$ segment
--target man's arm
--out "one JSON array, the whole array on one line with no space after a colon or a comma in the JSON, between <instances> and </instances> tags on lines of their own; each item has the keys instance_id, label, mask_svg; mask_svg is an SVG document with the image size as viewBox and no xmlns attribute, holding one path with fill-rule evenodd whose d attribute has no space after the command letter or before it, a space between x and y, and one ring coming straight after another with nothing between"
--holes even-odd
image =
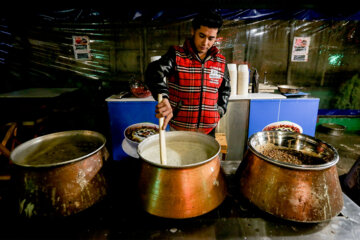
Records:
<instances>
[{"instance_id":1,"label":"man's arm","mask_svg":"<svg viewBox=\"0 0 360 240\"><path fill-rule=\"evenodd\" d=\"M225 68L223 80L221 85L219 89L218 104L218 111L221 117L225 114L227 110L227 106L231 91L230 78L228 70L227 65L225 65Z\"/></svg>"},{"instance_id":2,"label":"man's arm","mask_svg":"<svg viewBox=\"0 0 360 240\"><path fill-rule=\"evenodd\" d=\"M175 50L171 47L166 54L162 56L159 60L149 63L145 73L145 83L148 87L151 92L154 99L157 99L157 95L160 93L167 98L169 97L169 93L167 85L164 81L164 77L165 77L173 73L175 65Z\"/></svg>"},{"instance_id":3,"label":"man's arm","mask_svg":"<svg viewBox=\"0 0 360 240\"><path fill-rule=\"evenodd\" d=\"M174 48L170 48L167 53L160 58L160 59L149 64L147 69L145 73L145 82L152 94L156 101L159 93L163 95L163 101L157 104L155 110L155 116L158 118L164 117L164 121L163 128L165 130L169 122L173 116L173 111L169 101L169 93L167 85L164 81L164 77L171 75L173 73L175 66L175 52Z\"/></svg>"}]
</instances>

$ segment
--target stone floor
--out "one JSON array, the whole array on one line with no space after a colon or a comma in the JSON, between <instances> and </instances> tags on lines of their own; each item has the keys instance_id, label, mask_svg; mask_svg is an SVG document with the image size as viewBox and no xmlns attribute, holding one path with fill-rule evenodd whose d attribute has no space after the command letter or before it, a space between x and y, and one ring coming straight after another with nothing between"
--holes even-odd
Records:
<instances>
[{"instance_id":1,"label":"stone floor","mask_svg":"<svg viewBox=\"0 0 360 240\"><path fill-rule=\"evenodd\" d=\"M337 166L339 177L343 192L351 198L354 202L360 206L360 132L353 133L346 132L341 136L337 136L326 134L321 132L317 132L315 137L331 145L338 151L339 157L339 161L336 166Z\"/></svg>"},{"instance_id":2,"label":"stone floor","mask_svg":"<svg viewBox=\"0 0 360 240\"><path fill-rule=\"evenodd\" d=\"M351 168L354 164L360 157L360 133L352 133L346 132L341 136L336 136L324 133L317 131L315 137L329 144L335 148L338 152L340 158L338 164L337 162L337 167L339 176L348 173Z\"/></svg>"}]
</instances>

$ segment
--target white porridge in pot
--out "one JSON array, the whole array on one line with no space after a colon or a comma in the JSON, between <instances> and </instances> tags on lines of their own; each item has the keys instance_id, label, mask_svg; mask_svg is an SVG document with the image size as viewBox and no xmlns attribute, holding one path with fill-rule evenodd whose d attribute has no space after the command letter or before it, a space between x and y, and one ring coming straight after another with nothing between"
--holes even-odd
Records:
<instances>
[{"instance_id":1,"label":"white porridge in pot","mask_svg":"<svg viewBox=\"0 0 360 240\"><path fill-rule=\"evenodd\" d=\"M207 135L183 131L175 131L173 132L166 132L166 138L167 166L171 166L178 167L200 164L218 155L220 150L220 146L215 139ZM159 135L154 135L145 140L139 145L138 149L138 153L140 157L146 161L157 164L161 164L160 160L160 156Z\"/></svg>"}]
</instances>

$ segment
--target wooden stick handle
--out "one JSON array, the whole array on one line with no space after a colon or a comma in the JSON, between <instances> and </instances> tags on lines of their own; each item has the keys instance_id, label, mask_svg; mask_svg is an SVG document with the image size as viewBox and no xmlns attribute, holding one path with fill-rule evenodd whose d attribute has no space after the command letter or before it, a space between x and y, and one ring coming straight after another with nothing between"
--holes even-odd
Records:
<instances>
[{"instance_id":1,"label":"wooden stick handle","mask_svg":"<svg viewBox=\"0 0 360 240\"><path fill-rule=\"evenodd\" d=\"M161 164L166 165L167 163L166 147L165 134L165 130L162 129L164 124L164 117L160 117L162 118L159 118L159 132L160 150L160 158ZM163 98L162 99L162 94L158 94L158 101L159 103L162 102Z\"/></svg>"}]
</instances>

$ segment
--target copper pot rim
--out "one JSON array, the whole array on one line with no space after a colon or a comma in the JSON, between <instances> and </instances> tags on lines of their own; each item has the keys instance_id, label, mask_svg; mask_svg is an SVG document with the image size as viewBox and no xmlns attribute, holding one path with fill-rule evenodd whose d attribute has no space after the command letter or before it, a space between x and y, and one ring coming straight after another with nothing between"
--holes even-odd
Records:
<instances>
[{"instance_id":1,"label":"copper pot rim","mask_svg":"<svg viewBox=\"0 0 360 240\"><path fill-rule=\"evenodd\" d=\"M11 152L10 157L11 161L16 165L22 167L29 168L38 169L42 168L57 167L77 162L88 158L102 150L106 144L106 139L104 135L98 132L89 130L71 130L69 131L64 131L52 133L37 137L23 143L18 146ZM16 155L28 148L30 146L36 143L53 138L69 135L75 135L77 134L81 134L95 136L102 140L103 143L96 149L89 153L80 157L60 162L35 165L21 163L16 160Z\"/></svg>"},{"instance_id":2,"label":"copper pot rim","mask_svg":"<svg viewBox=\"0 0 360 240\"><path fill-rule=\"evenodd\" d=\"M321 140L316 138L309 135L299 133L283 131L276 130L274 131L265 131L259 132L252 134L248 140L248 144L249 150L253 153L258 157L272 164L282 167L299 170L324 170L336 165L339 160L339 155L337 151L334 147L327 143ZM285 162L270 158L264 155L257 151L251 143L254 138L265 134L278 134L284 136L291 136L313 142L324 144L328 148L334 153L334 159L331 161L323 164L311 165L303 165L293 164Z\"/></svg>"},{"instance_id":3,"label":"copper pot rim","mask_svg":"<svg viewBox=\"0 0 360 240\"><path fill-rule=\"evenodd\" d=\"M219 143L212 137L202 133L197 132L183 131L169 131L171 132L166 132L167 135L181 135L179 134L197 135L209 140L217 146L217 152L211 157L203 161L192 164L183 165L179 166L171 165L165 165L157 163L147 159L142 156L139 149L148 142L152 141L152 139L159 138L159 134L152 135L141 142L140 143L137 149L137 152L141 160L149 164L159 168L168 169L183 169L194 168L205 164L212 161L213 159L217 158L221 150L221 147Z\"/></svg>"}]
</instances>

